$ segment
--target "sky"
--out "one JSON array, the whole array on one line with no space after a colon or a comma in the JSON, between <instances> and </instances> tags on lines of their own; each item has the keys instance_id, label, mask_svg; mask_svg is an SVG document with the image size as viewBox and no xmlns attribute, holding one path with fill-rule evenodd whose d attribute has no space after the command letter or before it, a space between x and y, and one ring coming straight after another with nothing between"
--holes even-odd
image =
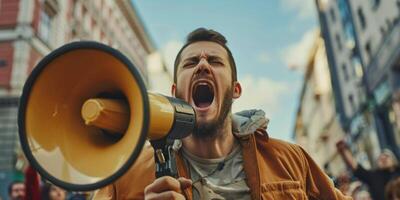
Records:
<instances>
[{"instance_id":1,"label":"sky","mask_svg":"<svg viewBox=\"0 0 400 200\"><path fill-rule=\"evenodd\" d=\"M242 96L233 103L233 112L245 109L263 109L270 121L267 131L270 136L288 141L292 141L296 113L300 98L300 92L302 84L304 66L307 59L309 50L315 39L318 22L314 0L206 0L199 1L181 0L132 0L155 46L162 54L168 67L172 73L174 58L183 44L187 34L198 27L203 27L213 29L225 35L228 41L228 45L235 59L238 73L238 79L242 86Z\"/></svg>"}]
</instances>

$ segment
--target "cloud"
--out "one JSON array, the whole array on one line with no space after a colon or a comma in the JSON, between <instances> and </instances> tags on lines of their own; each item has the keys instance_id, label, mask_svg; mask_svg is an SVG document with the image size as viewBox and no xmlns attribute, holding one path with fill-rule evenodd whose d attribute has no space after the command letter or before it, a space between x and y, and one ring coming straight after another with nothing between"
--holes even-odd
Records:
<instances>
[{"instance_id":1,"label":"cloud","mask_svg":"<svg viewBox=\"0 0 400 200\"><path fill-rule=\"evenodd\" d=\"M260 52L257 56L257 61L262 64L268 64L271 60L271 58L268 52L264 51Z\"/></svg>"},{"instance_id":2,"label":"cloud","mask_svg":"<svg viewBox=\"0 0 400 200\"><path fill-rule=\"evenodd\" d=\"M174 63L175 58L180 49L183 45L183 44L181 41L177 40L170 40L162 47L161 51L165 62L169 72L171 73L171 77L173 75Z\"/></svg>"},{"instance_id":3,"label":"cloud","mask_svg":"<svg viewBox=\"0 0 400 200\"><path fill-rule=\"evenodd\" d=\"M288 93L289 95L289 84L285 82L279 81L275 81L264 77L260 78L256 78L251 75L246 75L241 79L242 91L242 96L234 102L233 107L233 112L235 112L247 109L262 109L265 111L268 118L272 118L279 109L285 107L282 104L282 98L285 98Z\"/></svg>"},{"instance_id":4,"label":"cloud","mask_svg":"<svg viewBox=\"0 0 400 200\"><path fill-rule=\"evenodd\" d=\"M316 37L317 31L313 29L308 31L302 36L302 39L298 42L290 45L286 48L284 50L282 54L282 58L284 62L289 68L294 69L302 70L304 69L308 59L310 51L314 43Z\"/></svg>"},{"instance_id":5,"label":"cloud","mask_svg":"<svg viewBox=\"0 0 400 200\"><path fill-rule=\"evenodd\" d=\"M302 19L305 19L312 18L316 17L316 12L315 1L313 0L281 0L281 5L284 9L288 11L292 11L296 12L297 16L298 16Z\"/></svg>"}]
</instances>

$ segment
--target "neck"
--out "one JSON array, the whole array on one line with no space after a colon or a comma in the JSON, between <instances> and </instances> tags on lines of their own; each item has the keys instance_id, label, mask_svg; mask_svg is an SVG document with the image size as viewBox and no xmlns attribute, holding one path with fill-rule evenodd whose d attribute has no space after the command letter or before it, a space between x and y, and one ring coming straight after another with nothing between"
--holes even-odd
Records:
<instances>
[{"instance_id":1,"label":"neck","mask_svg":"<svg viewBox=\"0 0 400 200\"><path fill-rule=\"evenodd\" d=\"M191 135L186 138L182 139L182 144L185 149L196 156L203 158L209 159L225 157L230 153L232 149L235 142L235 139L232 133L232 122L230 117L227 117L225 121L223 126L216 132L215 136L211 137L205 138L194 137Z\"/></svg>"}]
</instances>

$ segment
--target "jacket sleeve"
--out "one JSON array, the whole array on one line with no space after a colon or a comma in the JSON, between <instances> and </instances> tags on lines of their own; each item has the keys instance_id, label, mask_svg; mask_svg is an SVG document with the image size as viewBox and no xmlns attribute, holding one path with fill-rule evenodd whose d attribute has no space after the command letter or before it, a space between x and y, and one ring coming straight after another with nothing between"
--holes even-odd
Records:
<instances>
[{"instance_id":1,"label":"jacket sleeve","mask_svg":"<svg viewBox=\"0 0 400 200\"><path fill-rule=\"evenodd\" d=\"M116 198L115 194L114 194L115 189L115 185L109 185L101 189L95 191L94 193L93 200L115 200Z\"/></svg>"},{"instance_id":2,"label":"jacket sleeve","mask_svg":"<svg viewBox=\"0 0 400 200\"><path fill-rule=\"evenodd\" d=\"M311 200L351 200L352 198L344 195L337 189L335 188L332 180L325 174L308 154L300 147L299 147L304 158L305 165L305 172L306 190L307 194Z\"/></svg>"},{"instance_id":3,"label":"jacket sleeve","mask_svg":"<svg viewBox=\"0 0 400 200\"><path fill-rule=\"evenodd\" d=\"M144 199L144 188L155 180L155 168L154 153L153 149L150 144L147 141L140 155L135 162L131 168L121 177L113 183L95 192L93 200L113 200L136 199Z\"/></svg>"}]
</instances>

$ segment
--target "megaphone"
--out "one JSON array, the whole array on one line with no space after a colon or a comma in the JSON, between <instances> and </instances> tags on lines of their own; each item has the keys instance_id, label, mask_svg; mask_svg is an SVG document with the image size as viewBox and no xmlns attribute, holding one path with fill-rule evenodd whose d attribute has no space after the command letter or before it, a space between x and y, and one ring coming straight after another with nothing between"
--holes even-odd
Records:
<instances>
[{"instance_id":1,"label":"megaphone","mask_svg":"<svg viewBox=\"0 0 400 200\"><path fill-rule=\"evenodd\" d=\"M74 42L63 46L55 50L41 60L34 69L25 83L20 101L18 120L20 142L23 150L31 165L46 179L59 186L67 189L84 191L97 189L111 183L124 174L135 161L147 139L155 141L166 139L174 139L186 137L193 129L196 122L193 107L181 100L157 94L148 93L138 70L124 55L117 50L100 43L86 41L84 42Z\"/></svg>"}]
</instances>

